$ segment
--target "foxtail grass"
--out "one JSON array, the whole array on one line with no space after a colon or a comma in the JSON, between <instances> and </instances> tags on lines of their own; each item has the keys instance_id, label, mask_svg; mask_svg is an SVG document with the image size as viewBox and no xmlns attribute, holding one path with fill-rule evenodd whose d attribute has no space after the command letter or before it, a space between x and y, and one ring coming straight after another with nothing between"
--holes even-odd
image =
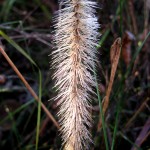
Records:
<instances>
[{"instance_id":1,"label":"foxtail grass","mask_svg":"<svg viewBox=\"0 0 150 150\"><path fill-rule=\"evenodd\" d=\"M65 1L61 1L60 6L61 7L58 11L54 19L56 22L55 26L55 30L54 41L56 45L56 48L52 54L53 56L53 62L52 64L55 69L54 77L56 82L55 86L58 90L58 94L55 98L58 102L59 107L60 107L58 115L61 128L60 130L62 134L63 143L64 149L71 150L89 149L90 142L92 144L91 135L89 129L92 123L91 111L91 95L95 94L92 87L96 87L93 70L95 68L96 56L96 50L98 38L99 33L98 32L99 25L95 13L96 3L91 0L67 0Z\"/></svg>"}]
</instances>

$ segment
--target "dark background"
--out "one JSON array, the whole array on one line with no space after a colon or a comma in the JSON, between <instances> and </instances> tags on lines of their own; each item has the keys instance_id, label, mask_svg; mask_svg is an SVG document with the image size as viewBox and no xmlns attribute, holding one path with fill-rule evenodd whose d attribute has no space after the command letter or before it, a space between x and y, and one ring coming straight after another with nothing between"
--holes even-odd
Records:
<instances>
[{"instance_id":1,"label":"dark background","mask_svg":"<svg viewBox=\"0 0 150 150\"><path fill-rule=\"evenodd\" d=\"M97 65L97 71L99 88L102 100L105 96L111 71L110 52L111 46L116 39L121 36L124 41L122 51L116 73L114 82L111 93L108 109L105 116L106 124L106 130L109 146L111 148L114 140L114 150L133 150L137 149L142 150L146 150L150 149L149 138L150 118L149 120L150 109L149 105L150 95L149 86L150 88L150 44L150 38L145 39L149 32L149 22L150 0L98 0L98 5L97 14L101 27L99 31L102 35L100 40L101 48L98 48L99 56L98 54L99 62ZM40 90L42 93L42 101L57 121L57 102L47 101L55 95L54 82L51 76L53 71L50 67L51 56L47 56L52 52L53 45L52 41L53 23L52 18L56 10L58 10L58 2L54 0L0 0L0 39L6 52L11 59L37 94ZM35 149L36 141L37 113L39 111L37 103L26 88L2 55L0 53L0 150L30 150ZM42 109L41 113L38 150L56 150L61 148L61 139L57 128L49 119ZM90 149L96 150L100 149L105 150L104 134L102 130L97 131L97 127L99 122L99 105L97 99L93 101L93 126L92 131L94 142ZM36 66L26 58L30 56L36 63L42 74L42 89L39 85L39 74ZM22 55L18 50L26 51L27 55ZM16 48L13 42L20 47ZM4 36L4 32L8 37ZM136 53L138 57L134 57ZM117 129L115 133L113 129ZM10 37L12 40L8 41ZM142 48L139 47L144 44Z\"/></svg>"}]
</instances>

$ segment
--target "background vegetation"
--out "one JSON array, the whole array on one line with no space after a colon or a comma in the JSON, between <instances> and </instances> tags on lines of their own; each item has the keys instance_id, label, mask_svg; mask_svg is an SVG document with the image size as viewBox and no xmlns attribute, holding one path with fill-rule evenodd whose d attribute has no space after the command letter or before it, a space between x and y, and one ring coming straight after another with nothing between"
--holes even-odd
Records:
<instances>
[{"instance_id":1,"label":"background vegetation","mask_svg":"<svg viewBox=\"0 0 150 150\"><path fill-rule=\"evenodd\" d=\"M150 109L148 104L150 99L150 73L150 37L149 16L150 4L150 0L98 0L98 15L101 26L100 32L102 35L99 43L101 47L98 47L98 56L100 63L97 64L97 75L98 85L97 90L100 94L98 99L93 100L93 127L92 132L95 145L91 146L93 150L104 150L108 149L115 150L137 150L146 150L150 149L149 139L150 131ZM47 57L52 51L53 45L52 40L53 26L52 17L58 8L58 2L55 0L34 0L30 1L24 0L0 0L0 40L7 54L30 85L57 121L57 102L49 101L54 95L56 89L53 89L53 82L51 76L53 71L50 67L51 56ZM43 150L53 149L56 150L61 148L61 140L59 135L57 123L53 123L48 115L41 109L41 105L36 102L33 97L8 63L0 52L0 149L4 150L8 149L13 150L30 150L34 149ZM122 38L121 52L119 62L114 65L117 69L116 73L113 64L116 54L119 58L119 54L114 52L117 48L115 41L118 37ZM108 88L111 93L108 99L109 104L108 107L104 99L108 94ZM102 105L107 109L104 118L100 109ZM112 71L115 76L114 82L111 75ZM102 126L100 117L102 117ZM112 82L113 86L109 86ZM111 56L112 61L109 60Z\"/></svg>"}]
</instances>

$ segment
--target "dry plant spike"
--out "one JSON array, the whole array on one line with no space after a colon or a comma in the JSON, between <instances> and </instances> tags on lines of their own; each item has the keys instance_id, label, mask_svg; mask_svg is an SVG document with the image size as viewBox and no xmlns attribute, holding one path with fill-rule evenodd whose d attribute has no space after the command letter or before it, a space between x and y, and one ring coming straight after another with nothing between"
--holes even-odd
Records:
<instances>
[{"instance_id":1,"label":"dry plant spike","mask_svg":"<svg viewBox=\"0 0 150 150\"><path fill-rule=\"evenodd\" d=\"M37 95L26 80L25 79L23 76L12 61L11 60L4 50L2 46L0 44L0 51L1 53L5 58L12 68L16 73L20 79L24 84L28 90L38 103L41 103L41 106L45 113L46 113L50 120L52 120L52 121L57 128L59 129L59 126L57 122L53 116L48 110L44 104L42 103Z\"/></svg>"},{"instance_id":2,"label":"dry plant spike","mask_svg":"<svg viewBox=\"0 0 150 150\"><path fill-rule=\"evenodd\" d=\"M121 38L117 38L111 47L110 56L112 65L110 79L108 87L106 93L105 101L103 107L103 112L105 113L107 109L109 103L109 99L113 84L115 75L116 73L116 71L118 64L120 56L121 48Z\"/></svg>"},{"instance_id":3,"label":"dry plant spike","mask_svg":"<svg viewBox=\"0 0 150 150\"><path fill-rule=\"evenodd\" d=\"M127 67L128 67L131 61L131 45L134 40L135 40L135 36L131 33L132 32L126 31L123 37L122 46L122 57Z\"/></svg>"},{"instance_id":4,"label":"dry plant spike","mask_svg":"<svg viewBox=\"0 0 150 150\"><path fill-rule=\"evenodd\" d=\"M55 86L58 90L58 94L55 100L59 100L58 104L60 108L60 110L58 114L59 120L61 126L61 130L63 142L64 149L69 150L74 150L89 149L89 145L92 141L91 139L91 135L89 131L89 127L91 127L91 122L92 120L90 111L91 105L91 94L95 94L93 91L93 86L96 86L93 75L93 68L95 67L96 55L96 49L98 38L98 31L97 31L99 27L95 13L96 2L92 0L63 0L60 5L64 8L59 10L56 16L55 21L56 20L54 41L56 45L56 50L52 53L53 57L53 65L55 69L54 77L56 80Z\"/></svg>"},{"instance_id":5,"label":"dry plant spike","mask_svg":"<svg viewBox=\"0 0 150 150\"><path fill-rule=\"evenodd\" d=\"M103 113L105 114L106 111L108 107L109 103L109 99L113 84L115 75L116 73L116 71L118 64L120 56L121 48L121 38L117 38L111 47L110 54L110 58L112 69L111 67L111 72L110 79L106 93L106 95L104 99L103 106ZM100 120L98 126L98 132L101 128L102 122L100 118Z\"/></svg>"},{"instance_id":6,"label":"dry plant spike","mask_svg":"<svg viewBox=\"0 0 150 150\"><path fill-rule=\"evenodd\" d=\"M117 38L114 42L112 46L111 45L110 54L110 59L112 67L113 67L113 66L117 60L118 57L116 56L120 56L121 44L121 38ZM111 71L113 71L113 68L111 68Z\"/></svg>"},{"instance_id":7,"label":"dry plant spike","mask_svg":"<svg viewBox=\"0 0 150 150\"><path fill-rule=\"evenodd\" d=\"M134 5L134 1L132 0L128 0L128 6L129 12L133 26L133 31L136 36L138 32L137 23L137 22L135 14Z\"/></svg>"}]
</instances>

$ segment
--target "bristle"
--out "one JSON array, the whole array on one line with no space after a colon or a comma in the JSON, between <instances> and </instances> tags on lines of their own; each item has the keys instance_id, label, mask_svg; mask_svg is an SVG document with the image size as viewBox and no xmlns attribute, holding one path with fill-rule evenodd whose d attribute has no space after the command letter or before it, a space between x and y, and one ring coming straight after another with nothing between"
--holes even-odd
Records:
<instances>
[{"instance_id":1,"label":"bristle","mask_svg":"<svg viewBox=\"0 0 150 150\"><path fill-rule=\"evenodd\" d=\"M98 30L99 26L95 15L95 11L96 3L91 0L68 0L64 1L61 1L60 7L63 6L63 8L59 10L55 18L56 23L55 28L55 32L54 41L56 45L56 49L53 53L53 65L56 71L55 72L54 77L56 80L56 86L58 90L58 94L56 98L59 102L60 110L58 114L60 120L61 130L64 148L68 150L74 149L73 150L89 149L89 146L92 141L91 139L91 135L89 131L89 127L91 127L92 120L90 111L91 105L90 103L91 99L90 95L93 91L92 89L95 84L94 78L92 73L95 65L96 57L96 48L97 44Z\"/></svg>"}]
</instances>

